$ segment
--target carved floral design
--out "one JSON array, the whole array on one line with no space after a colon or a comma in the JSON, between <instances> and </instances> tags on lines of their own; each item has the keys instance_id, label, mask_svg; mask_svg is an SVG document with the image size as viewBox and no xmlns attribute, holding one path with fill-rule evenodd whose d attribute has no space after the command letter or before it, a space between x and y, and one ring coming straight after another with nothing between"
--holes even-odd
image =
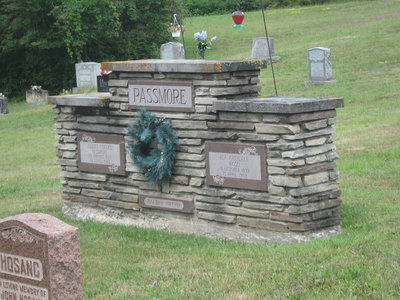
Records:
<instances>
[{"instance_id":1,"label":"carved floral design","mask_svg":"<svg viewBox=\"0 0 400 300\"><path fill-rule=\"evenodd\" d=\"M94 143L96 142L96 138L91 136L89 136L85 134L82 136L82 141L90 143Z\"/></svg>"},{"instance_id":2,"label":"carved floral design","mask_svg":"<svg viewBox=\"0 0 400 300\"><path fill-rule=\"evenodd\" d=\"M249 147L248 147L241 149L238 150L239 154L246 155L258 155L256 148L257 147L251 146Z\"/></svg>"},{"instance_id":3,"label":"carved floral design","mask_svg":"<svg viewBox=\"0 0 400 300\"><path fill-rule=\"evenodd\" d=\"M223 185L224 181L225 181L224 177L218 175L214 175L213 178L213 180L216 184Z\"/></svg>"},{"instance_id":4,"label":"carved floral design","mask_svg":"<svg viewBox=\"0 0 400 300\"><path fill-rule=\"evenodd\" d=\"M38 238L25 230L25 229L18 227L12 227L14 228L9 228L2 231L1 232L1 236L5 239L11 240L15 242L18 241L22 243L34 243L38 242L39 238Z\"/></svg>"},{"instance_id":5,"label":"carved floral design","mask_svg":"<svg viewBox=\"0 0 400 300\"><path fill-rule=\"evenodd\" d=\"M109 171L113 173L117 172L119 168L117 165L113 164L109 166L108 167Z\"/></svg>"}]
</instances>

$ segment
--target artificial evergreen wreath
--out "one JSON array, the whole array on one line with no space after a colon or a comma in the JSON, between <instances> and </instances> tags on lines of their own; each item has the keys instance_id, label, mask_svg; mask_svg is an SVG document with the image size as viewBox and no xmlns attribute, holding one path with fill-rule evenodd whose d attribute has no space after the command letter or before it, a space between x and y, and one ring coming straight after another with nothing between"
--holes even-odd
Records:
<instances>
[{"instance_id":1,"label":"artificial evergreen wreath","mask_svg":"<svg viewBox=\"0 0 400 300\"><path fill-rule=\"evenodd\" d=\"M138 166L148 182L154 183L166 180L171 176L176 152L176 148L179 144L179 142L168 119L155 117L149 112L145 110L140 110L138 118L136 122L128 126L127 134L132 137L132 141L128 142L128 147L130 151L133 162L133 164Z\"/></svg>"}]
</instances>

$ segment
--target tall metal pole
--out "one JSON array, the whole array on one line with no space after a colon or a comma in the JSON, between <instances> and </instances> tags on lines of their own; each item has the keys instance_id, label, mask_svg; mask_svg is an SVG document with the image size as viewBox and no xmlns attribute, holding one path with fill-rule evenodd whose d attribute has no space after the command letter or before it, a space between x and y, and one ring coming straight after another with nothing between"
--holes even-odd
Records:
<instances>
[{"instance_id":1,"label":"tall metal pole","mask_svg":"<svg viewBox=\"0 0 400 300\"><path fill-rule=\"evenodd\" d=\"M276 83L275 77L273 64L272 59L272 57L270 49L269 39L266 22L263 5L263 0L260 0L260 5L262 12L264 23L265 32L267 41L268 50L269 54L270 62L273 78L274 85L275 91L275 96L278 96L277 88Z\"/></svg>"},{"instance_id":2,"label":"tall metal pole","mask_svg":"<svg viewBox=\"0 0 400 300\"><path fill-rule=\"evenodd\" d=\"M184 37L183 27L182 25L181 14L179 13L177 14L178 18L178 21L180 26L182 37L183 45L184 49L185 59L187 59L187 55L185 42Z\"/></svg>"}]
</instances>

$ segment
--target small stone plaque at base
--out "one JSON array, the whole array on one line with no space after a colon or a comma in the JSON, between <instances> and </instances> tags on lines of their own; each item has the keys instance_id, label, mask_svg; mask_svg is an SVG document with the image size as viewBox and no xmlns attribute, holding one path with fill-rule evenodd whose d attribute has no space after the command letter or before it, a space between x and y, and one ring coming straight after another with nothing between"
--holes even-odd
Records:
<instances>
[{"instance_id":1,"label":"small stone plaque at base","mask_svg":"<svg viewBox=\"0 0 400 300\"><path fill-rule=\"evenodd\" d=\"M81 279L80 254L78 229L62 222L56 218L45 214L27 213L0 220L0 299L31 299L40 300L63 299L83 299L83 295Z\"/></svg>"},{"instance_id":2,"label":"small stone plaque at base","mask_svg":"<svg viewBox=\"0 0 400 300\"><path fill-rule=\"evenodd\" d=\"M214 142L206 142L205 146L206 158L206 181L208 185L215 186L267 191L266 156L266 151L265 146L250 144L241 144Z\"/></svg>"},{"instance_id":3,"label":"small stone plaque at base","mask_svg":"<svg viewBox=\"0 0 400 300\"><path fill-rule=\"evenodd\" d=\"M329 85L338 83L338 80L327 80L325 81L308 81L304 82L304 85L307 86L312 86Z\"/></svg>"},{"instance_id":4,"label":"small stone plaque at base","mask_svg":"<svg viewBox=\"0 0 400 300\"><path fill-rule=\"evenodd\" d=\"M157 195L143 194L139 194L139 206L146 208L151 208L163 210L180 212L187 213L192 213L194 208L194 204L193 200L184 199L178 198L166 197Z\"/></svg>"}]
</instances>

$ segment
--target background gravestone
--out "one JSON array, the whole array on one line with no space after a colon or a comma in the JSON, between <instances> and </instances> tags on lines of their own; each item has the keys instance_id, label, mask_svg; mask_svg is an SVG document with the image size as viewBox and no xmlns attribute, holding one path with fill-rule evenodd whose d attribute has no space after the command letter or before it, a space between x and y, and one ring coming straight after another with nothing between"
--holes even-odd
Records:
<instances>
[{"instance_id":1,"label":"background gravestone","mask_svg":"<svg viewBox=\"0 0 400 300\"><path fill-rule=\"evenodd\" d=\"M83 299L81 279L80 254L78 229L67 224L50 215L34 213L27 213L0 220L0 299L33 299L37 300L72 299Z\"/></svg>"},{"instance_id":2,"label":"background gravestone","mask_svg":"<svg viewBox=\"0 0 400 300\"><path fill-rule=\"evenodd\" d=\"M274 49L274 39L271 37L268 38L269 44L269 48L268 50L267 38L265 37L258 37L253 39L252 50L251 58L254 59L265 59L269 63L270 58L269 51L270 49L271 53L272 61L273 63L279 60L280 58L279 56L275 56Z\"/></svg>"},{"instance_id":3,"label":"background gravestone","mask_svg":"<svg viewBox=\"0 0 400 300\"><path fill-rule=\"evenodd\" d=\"M160 55L161 59L185 59L185 56L183 44L176 42L170 42L168 43L162 44L160 50Z\"/></svg>"},{"instance_id":4,"label":"background gravestone","mask_svg":"<svg viewBox=\"0 0 400 300\"><path fill-rule=\"evenodd\" d=\"M7 114L9 113L8 104L8 98L6 97L1 93L0 94L0 114Z\"/></svg>"},{"instance_id":5,"label":"background gravestone","mask_svg":"<svg viewBox=\"0 0 400 300\"><path fill-rule=\"evenodd\" d=\"M101 70L100 71L101 64L96 62L86 62L82 63L79 63L75 64L76 76L77 88L93 88L93 87L97 88L97 78L100 74Z\"/></svg>"},{"instance_id":6,"label":"background gravestone","mask_svg":"<svg viewBox=\"0 0 400 300\"><path fill-rule=\"evenodd\" d=\"M309 85L315 85L330 84L337 83L337 80L332 80L331 52L330 48L318 47L317 47L308 50L309 77L309 81L304 84Z\"/></svg>"},{"instance_id":7,"label":"background gravestone","mask_svg":"<svg viewBox=\"0 0 400 300\"><path fill-rule=\"evenodd\" d=\"M47 103L48 93L48 91L41 88L41 86L33 86L32 85L31 90L26 91L26 102L29 104L40 104Z\"/></svg>"}]
</instances>

